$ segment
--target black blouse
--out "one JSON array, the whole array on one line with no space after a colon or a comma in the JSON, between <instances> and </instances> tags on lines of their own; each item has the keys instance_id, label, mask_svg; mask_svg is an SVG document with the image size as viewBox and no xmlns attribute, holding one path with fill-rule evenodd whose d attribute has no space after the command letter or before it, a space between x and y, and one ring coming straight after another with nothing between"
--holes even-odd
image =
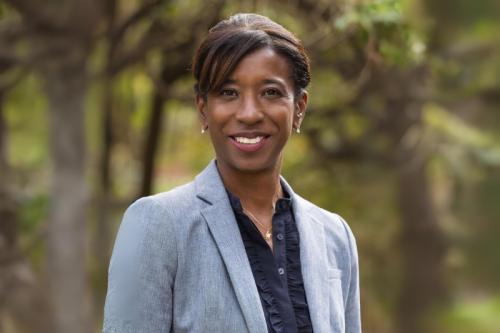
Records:
<instances>
[{"instance_id":1,"label":"black blouse","mask_svg":"<svg viewBox=\"0 0 500 333\"><path fill-rule=\"evenodd\" d=\"M261 301L269 333L308 333L313 332L301 272L299 234L296 226L292 209L292 203L286 191L285 196L277 201L272 221L274 254L264 239L253 223L243 211L239 198L227 191L238 225L254 277Z\"/></svg>"}]
</instances>

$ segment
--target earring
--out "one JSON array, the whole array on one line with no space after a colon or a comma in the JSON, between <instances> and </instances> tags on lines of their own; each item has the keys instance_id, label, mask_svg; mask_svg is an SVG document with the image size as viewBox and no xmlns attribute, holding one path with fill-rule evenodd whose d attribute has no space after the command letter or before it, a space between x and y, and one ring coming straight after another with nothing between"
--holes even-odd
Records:
<instances>
[{"instance_id":1,"label":"earring","mask_svg":"<svg viewBox=\"0 0 500 333\"><path fill-rule=\"evenodd\" d=\"M296 115L300 118L304 115L302 114L304 113L300 112Z\"/></svg>"},{"instance_id":2,"label":"earring","mask_svg":"<svg viewBox=\"0 0 500 333\"><path fill-rule=\"evenodd\" d=\"M206 131L207 127L202 127L201 132L201 134L204 134Z\"/></svg>"},{"instance_id":3,"label":"earring","mask_svg":"<svg viewBox=\"0 0 500 333\"><path fill-rule=\"evenodd\" d=\"M296 128L296 133L299 134L301 133L299 132L301 132L299 127Z\"/></svg>"}]
</instances>

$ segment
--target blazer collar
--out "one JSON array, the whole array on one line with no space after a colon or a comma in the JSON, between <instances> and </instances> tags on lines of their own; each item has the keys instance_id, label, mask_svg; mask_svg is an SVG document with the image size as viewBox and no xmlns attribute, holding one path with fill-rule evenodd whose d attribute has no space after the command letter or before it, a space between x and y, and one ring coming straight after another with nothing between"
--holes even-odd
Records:
<instances>
[{"instance_id":1,"label":"blazer collar","mask_svg":"<svg viewBox=\"0 0 500 333\"><path fill-rule=\"evenodd\" d=\"M223 183L217 168L215 160L212 160L209 164L201 173L196 176L195 181L196 194L201 200L210 205L214 204L222 200L228 200L226 191Z\"/></svg>"},{"instance_id":2,"label":"blazer collar","mask_svg":"<svg viewBox=\"0 0 500 333\"><path fill-rule=\"evenodd\" d=\"M213 159L205 170L195 178L196 196L203 201L201 212L207 223L221 254L250 332L258 333L268 331L259 296L238 227L223 183ZM289 184L281 176L281 181L291 198L300 239L300 254L303 279L309 310L314 331L320 333L329 331L329 318L328 279L326 247L323 222L314 218L311 212L312 205L294 193Z\"/></svg>"},{"instance_id":3,"label":"blazer collar","mask_svg":"<svg viewBox=\"0 0 500 333\"><path fill-rule=\"evenodd\" d=\"M235 219L234 214L229 202L225 188L214 161L212 161L204 171L195 178L196 196L203 201L202 205L201 212L207 223L224 262L247 325L249 332L254 333L267 332L267 326L263 312L259 294L256 286L243 242Z\"/></svg>"}]
</instances>

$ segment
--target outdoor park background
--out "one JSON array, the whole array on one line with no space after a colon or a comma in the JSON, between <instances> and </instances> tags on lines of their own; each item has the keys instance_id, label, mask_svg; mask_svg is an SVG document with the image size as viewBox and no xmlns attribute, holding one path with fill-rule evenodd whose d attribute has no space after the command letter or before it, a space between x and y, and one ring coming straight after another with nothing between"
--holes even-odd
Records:
<instances>
[{"instance_id":1,"label":"outdoor park background","mask_svg":"<svg viewBox=\"0 0 500 333\"><path fill-rule=\"evenodd\" d=\"M493 0L291 0L287 1L161 0L4 0L0 2L0 333L29 332L87 333L100 331L109 257L117 227L125 209L136 197L169 189L188 181L204 167L213 155L207 136L201 134L193 102L190 60L197 43L211 25L232 13L252 11L270 16L293 31L304 41L313 62L309 109L300 135L294 135L287 149L283 174L300 194L319 205L343 215L356 235L360 254L363 326L366 333L500 333L500 2Z\"/></svg>"}]
</instances>

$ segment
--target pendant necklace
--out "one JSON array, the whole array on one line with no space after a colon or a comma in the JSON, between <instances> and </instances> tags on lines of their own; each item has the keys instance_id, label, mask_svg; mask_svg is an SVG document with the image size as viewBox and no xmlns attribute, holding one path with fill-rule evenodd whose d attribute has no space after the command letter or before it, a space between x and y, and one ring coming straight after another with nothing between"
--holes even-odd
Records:
<instances>
[{"instance_id":1,"label":"pendant necklace","mask_svg":"<svg viewBox=\"0 0 500 333\"><path fill-rule=\"evenodd\" d=\"M272 224L271 222L271 226L266 232L266 227L250 212L244 208L243 207L243 212L249 216L252 222L253 222L259 226L264 230L264 237L266 241L266 242L270 242L272 238ZM274 207L273 209L273 215L274 213Z\"/></svg>"},{"instance_id":2,"label":"pendant necklace","mask_svg":"<svg viewBox=\"0 0 500 333\"><path fill-rule=\"evenodd\" d=\"M272 243L272 217L271 219L271 224L270 228L267 229L264 224L259 221L253 214L242 206L242 208L243 212L247 215L259 231L260 232L259 226L263 229L264 233L264 238L267 243L270 244ZM281 196L277 193L274 197L272 201L272 215L274 217L276 200Z\"/></svg>"}]
</instances>

